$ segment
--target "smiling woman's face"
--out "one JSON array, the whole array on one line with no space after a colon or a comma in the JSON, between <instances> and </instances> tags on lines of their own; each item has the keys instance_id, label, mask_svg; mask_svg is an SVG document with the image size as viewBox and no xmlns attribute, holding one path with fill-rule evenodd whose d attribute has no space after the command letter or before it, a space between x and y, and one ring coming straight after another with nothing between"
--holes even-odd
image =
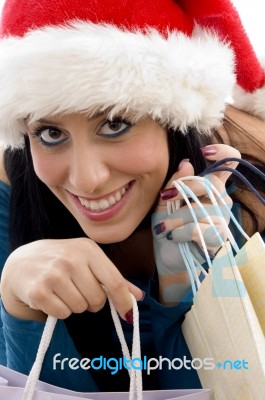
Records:
<instances>
[{"instance_id":1,"label":"smiling woman's face","mask_svg":"<svg viewBox=\"0 0 265 400\"><path fill-rule=\"evenodd\" d=\"M34 168L37 175L74 216L88 237L99 243L115 243L126 239L137 227L149 211L156 200L167 173L169 161L167 135L167 131L148 117L135 124L120 118L110 121L103 115L89 118L81 114L70 114L65 116L55 117L50 117L29 125L28 132Z\"/></svg>"}]
</instances>

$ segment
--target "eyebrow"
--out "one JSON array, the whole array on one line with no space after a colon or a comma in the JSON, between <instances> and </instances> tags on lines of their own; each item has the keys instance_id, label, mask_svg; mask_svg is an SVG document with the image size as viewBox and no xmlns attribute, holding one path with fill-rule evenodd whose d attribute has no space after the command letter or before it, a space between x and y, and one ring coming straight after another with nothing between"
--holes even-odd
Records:
<instances>
[{"instance_id":1,"label":"eyebrow","mask_svg":"<svg viewBox=\"0 0 265 400\"><path fill-rule=\"evenodd\" d=\"M41 123L49 125L60 125L59 122L55 121L50 121L42 118L38 120L37 119L36 123Z\"/></svg>"},{"instance_id":2,"label":"eyebrow","mask_svg":"<svg viewBox=\"0 0 265 400\"><path fill-rule=\"evenodd\" d=\"M44 118L40 118L40 119L34 122L39 123L50 125L57 125L63 127L64 127L64 124L60 122L55 120L53 121L49 121L49 120ZM104 116L106 114L102 112L100 112L90 117L87 117L88 120L96 120L96 119Z\"/></svg>"}]
</instances>

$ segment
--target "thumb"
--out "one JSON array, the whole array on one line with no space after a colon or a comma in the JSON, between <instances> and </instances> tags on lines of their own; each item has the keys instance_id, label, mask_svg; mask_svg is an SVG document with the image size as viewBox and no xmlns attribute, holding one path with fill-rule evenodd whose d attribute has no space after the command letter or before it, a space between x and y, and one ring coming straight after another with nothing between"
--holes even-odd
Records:
<instances>
[{"instance_id":1,"label":"thumb","mask_svg":"<svg viewBox=\"0 0 265 400\"><path fill-rule=\"evenodd\" d=\"M177 171L172 177L168 183L170 188L171 184L171 182L174 180L181 178L181 177L192 176L194 175L194 169L192 165L189 160L190 159L183 159L180 163L178 167ZM166 187L167 189L167 184Z\"/></svg>"}]
</instances>

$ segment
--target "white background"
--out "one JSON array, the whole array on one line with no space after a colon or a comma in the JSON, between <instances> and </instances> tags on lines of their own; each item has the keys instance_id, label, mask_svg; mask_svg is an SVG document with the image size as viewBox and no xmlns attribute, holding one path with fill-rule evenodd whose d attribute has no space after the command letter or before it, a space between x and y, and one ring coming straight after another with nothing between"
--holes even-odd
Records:
<instances>
[{"instance_id":1,"label":"white background","mask_svg":"<svg viewBox=\"0 0 265 400\"><path fill-rule=\"evenodd\" d=\"M252 42L255 49L259 56L265 56L265 0L232 0L239 12L248 34ZM4 0L0 0L0 9L1 11Z\"/></svg>"},{"instance_id":2,"label":"white background","mask_svg":"<svg viewBox=\"0 0 265 400\"><path fill-rule=\"evenodd\" d=\"M238 10L246 30L251 41L258 55L264 57L265 55L265 0L232 0L234 4Z\"/></svg>"}]
</instances>

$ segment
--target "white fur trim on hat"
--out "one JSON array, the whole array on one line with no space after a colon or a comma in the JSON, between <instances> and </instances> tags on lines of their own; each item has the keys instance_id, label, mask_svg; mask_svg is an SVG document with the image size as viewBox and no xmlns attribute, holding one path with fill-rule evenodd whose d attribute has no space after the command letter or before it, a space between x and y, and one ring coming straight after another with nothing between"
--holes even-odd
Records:
<instances>
[{"instance_id":1,"label":"white fur trim on hat","mask_svg":"<svg viewBox=\"0 0 265 400\"><path fill-rule=\"evenodd\" d=\"M21 38L9 37L0 41L0 140L4 146L22 147L25 130L25 118L29 118L33 121L44 117L63 113L82 112L91 114L100 111L107 111L111 117L121 112L131 111L138 118L148 115L161 123L185 132L188 126L196 126L201 132L207 132L221 120L227 96L231 95L235 81L233 53L227 44L220 41L214 33L196 28L191 38L180 32L170 32L166 38L153 29L147 33L123 31L112 25L102 25L83 22L75 22L70 25L35 30Z\"/></svg>"},{"instance_id":2,"label":"white fur trim on hat","mask_svg":"<svg viewBox=\"0 0 265 400\"><path fill-rule=\"evenodd\" d=\"M234 90L233 100L233 104L237 109L243 110L260 118L265 121L265 87L256 90L255 92L249 93L245 91L239 86L237 85Z\"/></svg>"}]
</instances>

